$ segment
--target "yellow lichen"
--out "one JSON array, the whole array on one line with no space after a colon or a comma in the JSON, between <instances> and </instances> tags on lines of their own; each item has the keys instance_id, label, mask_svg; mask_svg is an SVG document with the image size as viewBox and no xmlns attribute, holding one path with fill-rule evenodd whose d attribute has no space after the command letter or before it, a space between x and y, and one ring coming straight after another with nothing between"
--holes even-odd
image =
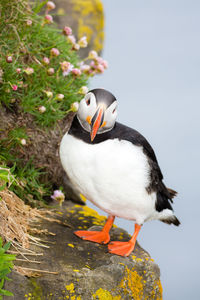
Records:
<instances>
[{"instance_id":1,"label":"yellow lichen","mask_svg":"<svg viewBox=\"0 0 200 300\"><path fill-rule=\"evenodd\" d=\"M110 292L101 288L100 288L95 292L96 293L92 295L92 299L96 299L107 300L113 300L113 297Z\"/></svg>"},{"instance_id":2,"label":"yellow lichen","mask_svg":"<svg viewBox=\"0 0 200 300\"><path fill-rule=\"evenodd\" d=\"M150 299L155 299L156 296L156 300L162 300L162 294L163 290L162 288L161 281L159 280L157 280L154 285L153 288L152 293L151 291ZM150 298L147 298L144 300L148 300Z\"/></svg>"},{"instance_id":3,"label":"yellow lichen","mask_svg":"<svg viewBox=\"0 0 200 300\"><path fill-rule=\"evenodd\" d=\"M63 215L63 212L58 211L55 213L62 215Z\"/></svg>"},{"instance_id":4,"label":"yellow lichen","mask_svg":"<svg viewBox=\"0 0 200 300\"><path fill-rule=\"evenodd\" d=\"M88 265L85 265L86 268L90 269L92 268Z\"/></svg>"},{"instance_id":5,"label":"yellow lichen","mask_svg":"<svg viewBox=\"0 0 200 300\"><path fill-rule=\"evenodd\" d=\"M82 209L77 212L85 217L92 217L93 219L93 224L95 225L99 225L103 226L105 224L106 218L107 217L99 215L96 211L92 209L87 206L75 205L75 207L80 208Z\"/></svg>"},{"instance_id":6,"label":"yellow lichen","mask_svg":"<svg viewBox=\"0 0 200 300\"><path fill-rule=\"evenodd\" d=\"M121 282L119 286L123 289L124 293L128 293L128 290L130 290L132 294L133 299L136 300L140 300L143 298L144 292L144 285L143 278L134 270L132 269L131 271L127 266L125 269L125 275Z\"/></svg>"},{"instance_id":7,"label":"yellow lichen","mask_svg":"<svg viewBox=\"0 0 200 300\"><path fill-rule=\"evenodd\" d=\"M69 291L70 295L71 294L75 292L74 288L74 284L72 283L70 284L65 286L66 290Z\"/></svg>"},{"instance_id":8,"label":"yellow lichen","mask_svg":"<svg viewBox=\"0 0 200 300\"><path fill-rule=\"evenodd\" d=\"M92 299L107 300L120 300L122 299L120 295L114 296L108 291L104 289L100 288L95 292L96 293L92 295Z\"/></svg>"},{"instance_id":9,"label":"yellow lichen","mask_svg":"<svg viewBox=\"0 0 200 300\"><path fill-rule=\"evenodd\" d=\"M82 200L82 201L86 202L87 201L86 197L82 194L80 192L80 197Z\"/></svg>"}]
</instances>

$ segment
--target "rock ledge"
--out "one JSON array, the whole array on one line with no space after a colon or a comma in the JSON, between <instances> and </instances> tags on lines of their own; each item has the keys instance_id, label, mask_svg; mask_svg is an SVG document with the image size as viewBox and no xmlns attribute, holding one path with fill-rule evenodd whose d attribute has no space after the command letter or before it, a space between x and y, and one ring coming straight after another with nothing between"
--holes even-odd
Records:
<instances>
[{"instance_id":1,"label":"rock ledge","mask_svg":"<svg viewBox=\"0 0 200 300\"><path fill-rule=\"evenodd\" d=\"M145 251L137 244L132 255L127 258L125 258L107 253L107 246L81 240L73 234L73 231L79 229L98 229L105 223L105 217L99 215L93 210L85 206L76 205L67 201L63 208L59 209L56 213L58 217L63 223L63 225L46 221L42 221L41 226L56 234L55 236L42 236L41 239L46 240L49 247L43 250L44 255L36 257L36 260L40 260L41 264L16 262L19 266L58 272L58 275L41 273L41 277L29 278L21 275L13 271L10 277L14 280L7 282L5 288L13 292L15 300L20 300L24 299L33 300L62 299L81 300L102 299L100 300L121 299L125 300L132 299L138 300L147 299L162 299L162 289L159 277L160 273L159 268L154 262L146 251ZM126 241L131 237L123 230L114 226L111 232L111 240L119 240Z\"/></svg>"}]
</instances>

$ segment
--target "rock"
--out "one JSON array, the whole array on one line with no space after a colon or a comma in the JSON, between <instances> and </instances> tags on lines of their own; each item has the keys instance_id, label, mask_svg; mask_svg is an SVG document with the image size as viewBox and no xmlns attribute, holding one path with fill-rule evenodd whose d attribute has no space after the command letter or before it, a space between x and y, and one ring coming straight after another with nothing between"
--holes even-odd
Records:
<instances>
[{"instance_id":1,"label":"rock","mask_svg":"<svg viewBox=\"0 0 200 300\"><path fill-rule=\"evenodd\" d=\"M81 57L85 58L90 50L95 50L99 53L102 51L104 38L104 20L103 5L101 0L54 0L56 7L56 12L59 14L54 18L60 28L64 28L64 26L69 26L73 29L73 33L78 39L83 36L87 36L88 42L88 47L80 50ZM62 12L63 10L63 14L58 12Z\"/></svg>"},{"instance_id":2,"label":"rock","mask_svg":"<svg viewBox=\"0 0 200 300\"><path fill-rule=\"evenodd\" d=\"M105 221L105 217L99 215L93 210L85 206L75 205L70 202L66 202L63 208L56 211L58 218L63 224L54 223L46 221L42 221L40 228L46 228L57 235L40 238L47 241L42 243L50 247L43 250L44 255L35 257L35 260L40 260L42 264L16 261L14 265L41 270L42 276L33 278L25 277L14 271L11 274L12 281L6 282L5 288L13 292L15 300L29 299L30 300L39 299L43 300L52 299L69 299L73 300L108 299L121 299L125 300L132 299L138 300L147 299L162 299L162 289L159 277L160 273L159 268L154 262L146 251L141 248L137 242L134 252L127 258L114 255L108 253L106 245L101 245L80 239L73 234L73 230L93 228L94 229L101 228ZM111 232L111 240L127 240L131 237L124 230L114 227ZM46 270L59 273L56 275L42 272ZM42 248L32 248L40 252Z\"/></svg>"}]
</instances>

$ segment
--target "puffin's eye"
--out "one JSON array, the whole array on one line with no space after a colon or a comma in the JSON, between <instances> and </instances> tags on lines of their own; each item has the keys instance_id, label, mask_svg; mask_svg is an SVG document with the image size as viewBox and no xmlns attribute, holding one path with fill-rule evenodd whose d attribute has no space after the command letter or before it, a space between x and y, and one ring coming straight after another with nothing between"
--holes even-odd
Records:
<instances>
[{"instance_id":1,"label":"puffin's eye","mask_svg":"<svg viewBox=\"0 0 200 300\"><path fill-rule=\"evenodd\" d=\"M90 104L90 98L86 100L86 103L89 107Z\"/></svg>"}]
</instances>

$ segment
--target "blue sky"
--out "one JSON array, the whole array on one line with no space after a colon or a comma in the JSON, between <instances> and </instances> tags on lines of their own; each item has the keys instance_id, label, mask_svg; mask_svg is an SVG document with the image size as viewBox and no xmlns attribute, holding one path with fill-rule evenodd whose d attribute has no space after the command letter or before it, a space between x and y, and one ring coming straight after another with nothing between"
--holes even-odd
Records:
<instances>
[{"instance_id":1,"label":"blue sky","mask_svg":"<svg viewBox=\"0 0 200 300\"><path fill-rule=\"evenodd\" d=\"M200 167L200 44L199 36L200 32L200 1L188 0L171 0L165 1L137 0L103 0L106 19L106 36L103 57L109 61L109 69L102 75L93 79L91 87L103 87L111 91L117 98L119 103L118 112L118 121L138 130L148 139L154 149L164 176L166 185L178 191L180 195L175 199L174 208L177 216L183 224L178 228L156 221L145 223L139 235L138 240L142 247L148 251L158 264L161 270L161 278L164 291L164 299L169 300L186 299L199 300L199 273L200 263L198 258L200 243L199 235L200 221L199 215L200 207L199 171ZM134 226L133 222L118 219L116 223L133 234Z\"/></svg>"}]
</instances>

